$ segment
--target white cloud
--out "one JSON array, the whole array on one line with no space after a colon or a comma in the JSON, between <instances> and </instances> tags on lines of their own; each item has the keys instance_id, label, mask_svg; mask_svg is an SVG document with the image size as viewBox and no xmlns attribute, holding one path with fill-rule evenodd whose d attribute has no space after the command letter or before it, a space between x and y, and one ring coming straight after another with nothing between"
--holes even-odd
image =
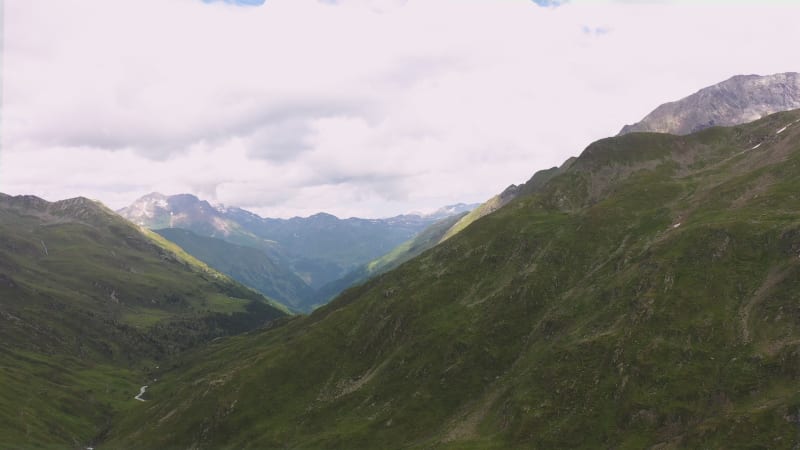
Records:
<instances>
[{"instance_id":1,"label":"white cloud","mask_svg":"<svg viewBox=\"0 0 800 450\"><path fill-rule=\"evenodd\" d=\"M590 141L614 134L625 124L636 121L660 103L676 99L738 73L772 73L799 69L783 50L785 43L800 42L800 32L793 22L800 8L789 4L655 3L645 4L570 2L556 8L541 8L529 1L451 0L341 0L332 5L314 0L270 0L263 6L245 8L193 0L7 0L5 13L4 100L0 162L0 192L37 194L52 199L84 194L119 208L149 191L191 192L218 202L246 207L267 215L304 215L323 210L339 215L384 216L461 201L481 201L540 170L579 153Z\"/></svg>"}]
</instances>

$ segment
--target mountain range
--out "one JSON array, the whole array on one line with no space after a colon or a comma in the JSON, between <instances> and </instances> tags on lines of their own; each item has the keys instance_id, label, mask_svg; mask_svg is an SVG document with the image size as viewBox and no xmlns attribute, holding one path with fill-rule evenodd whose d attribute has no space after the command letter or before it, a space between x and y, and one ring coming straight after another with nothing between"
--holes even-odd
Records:
<instances>
[{"instance_id":1,"label":"mountain range","mask_svg":"<svg viewBox=\"0 0 800 450\"><path fill-rule=\"evenodd\" d=\"M118 211L120 215L137 224L154 230L181 246L189 253L220 271L299 311L307 311L339 292L330 290L331 284L362 265L382 256L440 219L469 210L477 205L456 204L444 207L429 214L409 214L383 219L338 218L329 214L321 213L305 218L278 219L264 218L243 209L235 207L215 206L190 194L168 196L152 193L139 199L131 205ZM316 291L326 285L325 293L317 295Z\"/></svg>"},{"instance_id":2,"label":"mountain range","mask_svg":"<svg viewBox=\"0 0 800 450\"><path fill-rule=\"evenodd\" d=\"M258 270L252 270L253 265L249 259L228 258L229 262L218 261L216 255L237 253L235 248L225 252L201 251L196 238L190 253L214 267L299 311L308 311L334 297L344 289L393 268L450 238L477 220L503 207L519 195L528 192L570 167L575 158L570 158L560 166L538 172L523 186L510 185L506 190L480 205L452 205L429 215L414 214L379 220L350 219L342 220L323 213L307 218L265 219L239 208L215 207L188 194L167 197L156 193L146 196L119 212L133 222L155 229L173 227L185 228L201 235L257 248L265 253L270 263ZM740 75L701 90L683 99L661 105L637 123L623 127L620 135L639 131L686 134L717 125L735 125L751 121L771 113L800 107L800 73L790 72L765 76ZM182 234L185 245L189 235ZM459 220L451 220L458 214Z\"/></svg>"},{"instance_id":3,"label":"mountain range","mask_svg":"<svg viewBox=\"0 0 800 450\"><path fill-rule=\"evenodd\" d=\"M122 213L140 222L131 223L95 201L79 198L50 203L32 196L0 197L0 448L314 448L495 449L518 448L796 448L800 443L800 321L798 317L800 260L800 109L778 112L753 120L743 112L734 126L709 126L705 102L686 103L683 124L694 133L633 131L590 143L579 155L511 187L479 207L421 225L402 215L395 230L386 222L318 216L285 220L265 219L238 208L215 207L192 196L149 196ZM298 297L345 290L308 314L296 314L191 256L190 250L263 290ZM302 258L338 266L338 276L321 277L312 286ZM746 86L734 93L751 104L773 103L770 90ZM360 230L373 245L348 252L327 240L336 235L346 242ZM387 253L371 235L389 229L396 242ZM646 126L658 128L675 120L651 114Z\"/></svg>"},{"instance_id":4,"label":"mountain range","mask_svg":"<svg viewBox=\"0 0 800 450\"><path fill-rule=\"evenodd\" d=\"M795 316L800 244L800 185L800 111L775 114L751 124L729 128L712 128L686 136L633 133L592 143L567 168L537 186L523 185L517 198L414 259L355 288L311 314L280 327L215 343L183 360L152 389L152 401L115 422L104 445L117 449L136 444L158 448L789 448L796 444L800 399L797 395L799 330Z\"/></svg>"}]
</instances>

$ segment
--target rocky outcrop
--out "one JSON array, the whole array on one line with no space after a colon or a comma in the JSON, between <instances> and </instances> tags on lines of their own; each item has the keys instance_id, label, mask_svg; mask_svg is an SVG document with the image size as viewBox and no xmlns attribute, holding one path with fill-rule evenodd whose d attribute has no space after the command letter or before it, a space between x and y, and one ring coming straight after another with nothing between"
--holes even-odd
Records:
<instances>
[{"instance_id":1,"label":"rocky outcrop","mask_svg":"<svg viewBox=\"0 0 800 450\"><path fill-rule=\"evenodd\" d=\"M683 99L661 105L636 124L623 126L620 135L634 132L657 132L684 135L714 126L731 126L753 121L772 113L800 108L800 74L792 72L764 76L754 75L738 75L720 83L703 89Z\"/></svg>"}]
</instances>

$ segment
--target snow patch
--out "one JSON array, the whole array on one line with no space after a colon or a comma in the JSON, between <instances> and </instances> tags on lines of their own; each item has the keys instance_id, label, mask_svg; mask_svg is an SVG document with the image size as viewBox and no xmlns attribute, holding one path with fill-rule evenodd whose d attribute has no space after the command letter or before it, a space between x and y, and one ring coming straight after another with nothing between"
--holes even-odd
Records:
<instances>
[{"instance_id":1,"label":"snow patch","mask_svg":"<svg viewBox=\"0 0 800 450\"><path fill-rule=\"evenodd\" d=\"M788 128L788 126L786 126L782 128L776 132L776 136L778 134L780 134Z\"/></svg>"},{"instance_id":2,"label":"snow patch","mask_svg":"<svg viewBox=\"0 0 800 450\"><path fill-rule=\"evenodd\" d=\"M679 222L677 223L672 225L673 230L674 229L677 228L681 226L681 223Z\"/></svg>"},{"instance_id":3,"label":"snow patch","mask_svg":"<svg viewBox=\"0 0 800 450\"><path fill-rule=\"evenodd\" d=\"M226 235L228 235L232 232L232 228L229 223L222 219L218 217L214 217L212 220L213 226L218 230L222 232Z\"/></svg>"},{"instance_id":4,"label":"snow patch","mask_svg":"<svg viewBox=\"0 0 800 450\"><path fill-rule=\"evenodd\" d=\"M760 143L756 145L751 148L750 150L754 150L760 147L763 143Z\"/></svg>"}]
</instances>

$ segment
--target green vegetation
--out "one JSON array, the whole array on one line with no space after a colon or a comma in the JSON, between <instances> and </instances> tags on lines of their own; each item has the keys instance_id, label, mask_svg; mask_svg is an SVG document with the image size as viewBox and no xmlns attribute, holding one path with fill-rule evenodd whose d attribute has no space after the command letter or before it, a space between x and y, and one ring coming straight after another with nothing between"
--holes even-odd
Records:
<instances>
[{"instance_id":1,"label":"green vegetation","mask_svg":"<svg viewBox=\"0 0 800 450\"><path fill-rule=\"evenodd\" d=\"M178 353L221 336L249 331L286 314L285 309L214 271L156 235L142 231L95 202L81 198L52 203L33 197L11 197L0 194L0 386L0 448L84 447L108 427L114 415L140 403L132 400L140 385L151 382L151 370L175 357Z\"/></svg>"},{"instance_id":2,"label":"green vegetation","mask_svg":"<svg viewBox=\"0 0 800 450\"><path fill-rule=\"evenodd\" d=\"M371 262L367 265L367 269L370 273L375 274L386 272L415 257L436 245L443 239L444 234L469 213L464 213L440 220L424 230L421 233L397 247L385 255Z\"/></svg>"},{"instance_id":3,"label":"green vegetation","mask_svg":"<svg viewBox=\"0 0 800 450\"><path fill-rule=\"evenodd\" d=\"M315 306L323 305L348 288L364 282L370 278L393 269L410 260L440 243L445 233L462 220L469 213L466 212L439 220L412 238L401 244L388 253L350 272L345 276L327 284L318 289L315 295L316 302Z\"/></svg>"},{"instance_id":4,"label":"green vegetation","mask_svg":"<svg viewBox=\"0 0 800 450\"><path fill-rule=\"evenodd\" d=\"M792 448L798 444L800 416L800 323L796 309L800 298L800 124L776 136L775 131L800 119L800 112L789 111L740 127L711 129L685 137L650 134L632 134L591 144L567 169L470 226L422 255L345 293L307 317L294 318L276 328L221 340L185 354L152 390L152 401L128 411L110 429L102 448L475 448Z\"/></svg>"},{"instance_id":5,"label":"green vegetation","mask_svg":"<svg viewBox=\"0 0 800 450\"><path fill-rule=\"evenodd\" d=\"M204 262L234 279L282 303L300 311L309 310L313 304L314 292L305 282L287 268L272 261L266 253L255 248L232 244L223 240L198 235L190 231L177 228L168 228L155 231L159 235Z\"/></svg>"}]
</instances>

